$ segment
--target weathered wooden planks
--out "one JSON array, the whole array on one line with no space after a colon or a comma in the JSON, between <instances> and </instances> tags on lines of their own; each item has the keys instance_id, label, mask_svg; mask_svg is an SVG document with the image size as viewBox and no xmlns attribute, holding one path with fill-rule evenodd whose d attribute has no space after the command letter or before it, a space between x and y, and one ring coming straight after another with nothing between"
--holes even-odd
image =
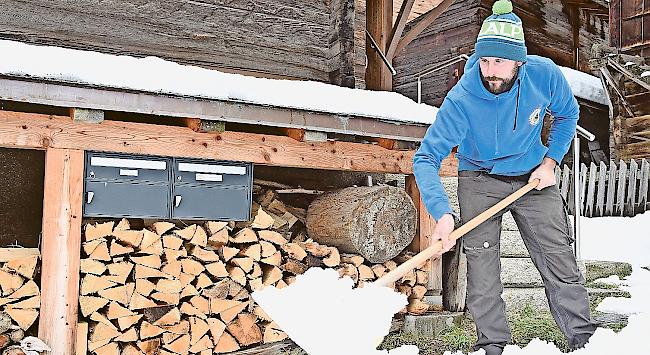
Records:
<instances>
[{"instance_id":1,"label":"weathered wooden planks","mask_svg":"<svg viewBox=\"0 0 650 355\"><path fill-rule=\"evenodd\" d=\"M350 86L350 81L363 80L363 72L359 72L347 55L355 53L354 45L350 47L356 23L357 5L354 0L312 1L278 0L242 1L126 1L122 0L73 2L65 1L33 1L27 2L10 0L3 3L4 10L0 13L0 38L23 40L27 42L103 52L140 56L155 56L181 63L238 72L257 76L330 82L330 73L336 72L332 78L333 83ZM344 54L340 58L331 60L333 48L335 53ZM356 46L365 46L364 38Z\"/></svg>"}]
</instances>

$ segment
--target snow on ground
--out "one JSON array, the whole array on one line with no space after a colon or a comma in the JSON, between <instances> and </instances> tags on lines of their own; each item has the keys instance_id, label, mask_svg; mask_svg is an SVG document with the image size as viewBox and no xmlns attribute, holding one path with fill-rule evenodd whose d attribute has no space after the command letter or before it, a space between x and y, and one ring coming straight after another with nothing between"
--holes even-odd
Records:
<instances>
[{"instance_id":1,"label":"snow on ground","mask_svg":"<svg viewBox=\"0 0 650 355\"><path fill-rule=\"evenodd\" d=\"M398 93L347 88L319 82L269 79L226 73L188 65L182 65L155 57L138 58L127 56L119 56L87 51L32 45L11 41L0 40L0 51L3 55L0 65L0 74L22 76L64 82L96 85L106 87L224 100L229 100L322 112L380 118L400 122L432 123L437 111L436 107L418 103Z\"/></svg>"},{"instance_id":2,"label":"snow on ground","mask_svg":"<svg viewBox=\"0 0 650 355\"><path fill-rule=\"evenodd\" d=\"M339 278L338 272L332 269L311 268L305 274L297 276L296 281L289 287L278 289L272 286L253 292L252 297L294 342L311 355L351 354L360 355L388 354L393 355L414 355L419 353L416 346L402 346L389 352L375 350L389 331L393 315L408 304L406 296L386 287L373 287L370 283L362 288L353 289L353 282L349 277Z\"/></svg>"},{"instance_id":3,"label":"snow on ground","mask_svg":"<svg viewBox=\"0 0 650 355\"><path fill-rule=\"evenodd\" d=\"M646 355L650 354L650 347L647 342L647 338L650 333L650 271L641 267L650 265L650 211L632 218L623 217L581 218L581 241L582 258L586 260L612 261L627 262L633 265L633 273L622 281L615 277L598 280L610 283L622 283L620 288L631 293L631 298L608 297L603 300L596 309L597 311L630 315L627 326L617 333L610 329L598 328L585 348L570 352L576 355ZM563 354L554 344L536 339L523 348L509 344L505 349L502 355L558 355ZM483 350L471 354L484 354ZM458 352L453 355L463 354Z\"/></svg>"},{"instance_id":4,"label":"snow on ground","mask_svg":"<svg viewBox=\"0 0 650 355\"><path fill-rule=\"evenodd\" d=\"M321 112L379 118L392 121L430 124L434 121L438 108L417 103L399 93L346 88L318 82L259 78L222 72L188 65L182 65L155 57L137 58L55 47L39 46L12 41L0 40L0 53L4 53L0 65L0 74L29 77L68 83L95 85L105 87L214 99L236 101ZM568 68L560 67L569 82L575 96L607 105L600 79L591 75Z\"/></svg>"},{"instance_id":5,"label":"snow on ground","mask_svg":"<svg viewBox=\"0 0 650 355\"><path fill-rule=\"evenodd\" d=\"M633 217L621 217L581 218L581 255L583 260L594 260L627 262L639 266L650 266L650 211Z\"/></svg>"}]
</instances>

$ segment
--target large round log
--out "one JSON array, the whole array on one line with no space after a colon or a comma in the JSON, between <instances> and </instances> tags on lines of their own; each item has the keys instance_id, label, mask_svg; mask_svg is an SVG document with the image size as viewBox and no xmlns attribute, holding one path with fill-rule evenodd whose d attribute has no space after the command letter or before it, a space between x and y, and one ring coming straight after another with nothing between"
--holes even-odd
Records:
<instances>
[{"instance_id":1,"label":"large round log","mask_svg":"<svg viewBox=\"0 0 650 355\"><path fill-rule=\"evenodd\" d=\"M375 186L371 187L351 187L326 193L320 196L309 205L307 216L307 226L309 237L322 244L337 247L342 253L358 253L371 262L376 263L381 263L391 259L397 255L407 247L415 236L417 216L415 207L409 195L402 189L389 186Z\"/></svg>"}]
</instances>

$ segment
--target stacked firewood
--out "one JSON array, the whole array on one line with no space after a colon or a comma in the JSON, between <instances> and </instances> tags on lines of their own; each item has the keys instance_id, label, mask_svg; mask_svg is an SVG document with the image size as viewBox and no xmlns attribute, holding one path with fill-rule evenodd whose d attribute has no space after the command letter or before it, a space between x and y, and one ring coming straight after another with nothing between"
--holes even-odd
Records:
<instances>
[{"instance_id":1,"label":"stacked firewood","mask_svg":"<svg viewBox=\"0 0 650 355\"><path fill-rule=\"evenodd\" d=\"M310 267L333 267L343 276L350 276L357 286L373 281L397 265L396 260L373 266L359 255L340 254L338 248L321 245L307 238L304 229L304 214L283 204L277 199L254 207L254 220L247 222L211 222L180 226L167 222L156 222L143 229L131 229L128 221L85 224L81 264L79 340L79 353L110 354L152 354L225 353L256 345L280 341L288 337L250 297L252 292L266 286L286 287ZM408 295L411 300L407 310L418 314L429 309L422 301L428 276L424 264L421 269L408 274L396 284L396 289Z\"/></svg>"},{"instance_id":2,"label":"stacked firewood","mask_svg":"<svg viewBox=\"0 0 650 355\"><path fill-rule=\"evenodd\" d=\"M0 248L0 352L7 351L12 348L12 344L17 344L25 338L25 334L35 323L39 316L40 300L40 290L35 278L36 271L39 266L39 249L15 248Z\"/></svg>"}]
</instances>

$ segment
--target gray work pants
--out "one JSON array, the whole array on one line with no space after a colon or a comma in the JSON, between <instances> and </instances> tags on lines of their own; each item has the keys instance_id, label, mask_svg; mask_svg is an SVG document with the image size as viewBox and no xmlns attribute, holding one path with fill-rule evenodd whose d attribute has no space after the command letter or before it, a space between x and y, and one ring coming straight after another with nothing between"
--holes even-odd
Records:
<instances>
[{"instance_id":1,"label":"gray work pants","mask_svg":"<svg viewBox=\"0 0 650 355\"><path fill-rule=\"evenodd\" d=\"M574 240L566 208L556 185L540 190L532 190L501 212L483 223L463 237L463 248L467 258L467 306L476 323L478 339L475 349L484 348L487 355L501 354L503 347L511 341L511 333L505 317L505 304L502 298L503 287L500 277L500 236L502 215L507 211L511 212L534 264L541 274L551 312L558 326L567 338L570 347L579 347L586 343L596 327L590 316L588 294L583 285L585 280L578 269L571 245ZM466 222L495 204L527 183L528 177L500 177L481 172L463 171L459 173L458 195L462 221Z\"/></svg>"}]
</instances>

